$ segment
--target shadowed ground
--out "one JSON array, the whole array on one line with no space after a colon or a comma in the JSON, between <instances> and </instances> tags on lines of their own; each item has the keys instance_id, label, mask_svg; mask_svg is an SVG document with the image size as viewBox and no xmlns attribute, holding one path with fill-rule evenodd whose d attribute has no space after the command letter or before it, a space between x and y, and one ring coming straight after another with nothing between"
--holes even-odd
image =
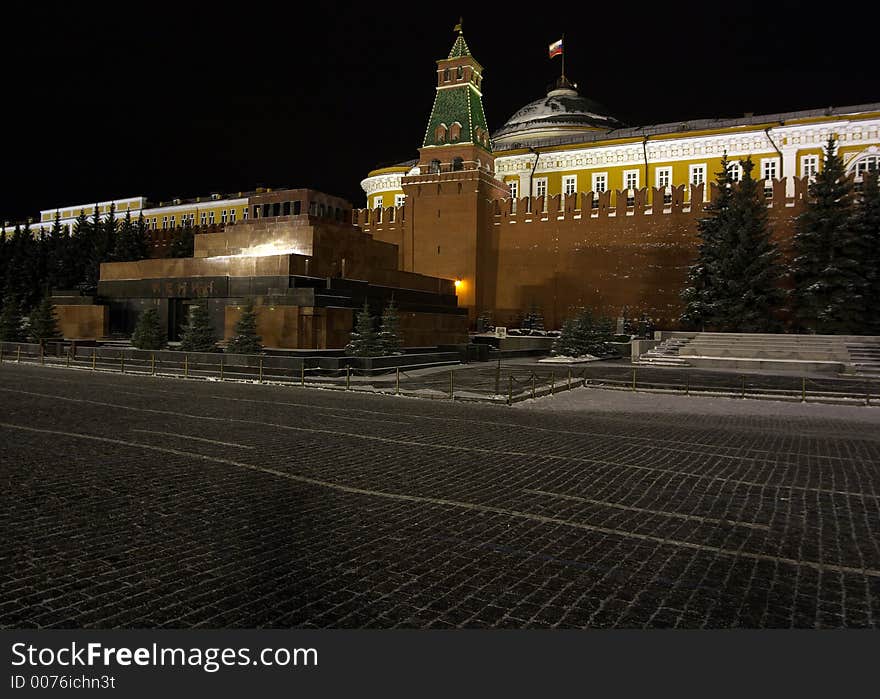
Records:
<instances>
[{"instance_id":1,"label":"shadowed ground","mask_svg":"<svg viewBox=\"0 0 880 699\"><path fill-rule=\"evenodd\" d=\"M877 627L880 610L880 409L635 394L585 388L511 408L287 387L177 380L5 364L0 369L2 464L0 626L5 627L707 627Z\"/></svg>"}]
</instances>

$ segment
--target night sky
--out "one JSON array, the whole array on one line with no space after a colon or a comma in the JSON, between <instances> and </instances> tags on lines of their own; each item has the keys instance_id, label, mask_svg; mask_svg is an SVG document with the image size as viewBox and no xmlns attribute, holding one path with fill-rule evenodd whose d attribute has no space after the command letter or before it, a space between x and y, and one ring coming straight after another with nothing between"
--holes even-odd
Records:
<instances>
[{"instance_id":1,"label":"night sky","mask_svg":"<svg viewBox=\"0 0 880 699\"><path fill-rule=\"evenodd\" d=\"M78 2L57 6L33 2L4 4L3 61L4 126L0 218L13 221L36 215L39 209L141 194L155 201L272 186L313 187L365 205L359 182L371 168L416 157L434 97L435 60L445 57L454 40L453 27L463 13L465 39L484 68L484 105L491 130L499 128L519 107L543 95L560 70L560 58L547 59L547 45L565 33L566 72L585 95L605 105L619 120L632 125L880 102L875 43L876 3L839 3L840 24L798 2L732 3L723 10L712 10L713 3L654 2L664 15L636 3L535 3L529 18L515 15L504 2L485 3L498 10L475 9L466 3L342 4L321 1L305 11L300 3L200 3L197 8L161 3L113 3L111 14Z\"/></svg>"}]
</instances>

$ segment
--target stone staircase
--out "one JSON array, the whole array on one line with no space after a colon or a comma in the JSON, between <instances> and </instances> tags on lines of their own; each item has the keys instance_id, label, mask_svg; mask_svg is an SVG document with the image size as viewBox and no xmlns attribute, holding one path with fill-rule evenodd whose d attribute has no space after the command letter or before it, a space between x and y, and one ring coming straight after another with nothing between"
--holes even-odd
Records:
<instances>
[{"instance_id":1,"label":"stone staircase","mask_svg":"<svg viewBox=\"0 0 880 699\"><path fill-rule=\"evenodd\" d=\"M690 342L690 338L684 337L671 337L663 341L654 348L640 355L634 363L652 366L692 366L678 355L680 350Z\"/></svg>"},{"instance_id":2,"label":"stone staircase","mask_svg":"<svg viewBox=\"0 0 880 699\"><path fill-rule=\"evenodd\" d=\"M663 332L661 344L638 357L635 363L657 366L686 366L728 369L747 372L751 370L842 373L880 377L880 337L863 336L800 335L735 333L693 333Z\"/></svg>"},{"instance_id":3,"label":"stone staircase","mask_svg":"<svg viewBox=\"0 0 880 699\"><path fill-rule=\"evenodd\" d=\"M858 342L854 341L846 343L846 348L849 354L850 360L850 367L856 374L861 375L880 378L880 338L864 338L864 341Z\"/></svg>"}]
</instances>

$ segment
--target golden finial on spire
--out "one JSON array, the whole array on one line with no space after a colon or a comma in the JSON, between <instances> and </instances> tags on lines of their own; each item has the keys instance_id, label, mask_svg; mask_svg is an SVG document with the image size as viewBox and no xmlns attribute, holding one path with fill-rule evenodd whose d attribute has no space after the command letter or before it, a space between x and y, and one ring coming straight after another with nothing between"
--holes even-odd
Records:
<instances>
[{"instance_id":1,"label":"golden finial on spire","mask_svg":"<svg viewBox=\"0 0 880 699\"><path fill-rule=\"evenodd\" d=\"M463 34L462 25L463 27L463 17L460 16L458 24L455 25L454 30L456 33L457 31L459 35Z\"/></svg>"}]
</instances>

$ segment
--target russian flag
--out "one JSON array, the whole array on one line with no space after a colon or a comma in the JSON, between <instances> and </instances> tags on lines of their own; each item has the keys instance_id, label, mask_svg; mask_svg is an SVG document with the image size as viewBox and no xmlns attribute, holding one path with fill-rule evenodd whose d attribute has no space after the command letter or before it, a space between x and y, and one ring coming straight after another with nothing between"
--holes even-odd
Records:
<instances>
[{"instance_id":1,"label":"russian flag","mask_svg":"<svg viewBox=\"0 0 880 699\"><path fill-rule=\"evenodd\" d=\"M563 51L563 40L561 39L549 45L549 58L552 58L558 55L562 55Z\"/></svg>"}]
</instances>

